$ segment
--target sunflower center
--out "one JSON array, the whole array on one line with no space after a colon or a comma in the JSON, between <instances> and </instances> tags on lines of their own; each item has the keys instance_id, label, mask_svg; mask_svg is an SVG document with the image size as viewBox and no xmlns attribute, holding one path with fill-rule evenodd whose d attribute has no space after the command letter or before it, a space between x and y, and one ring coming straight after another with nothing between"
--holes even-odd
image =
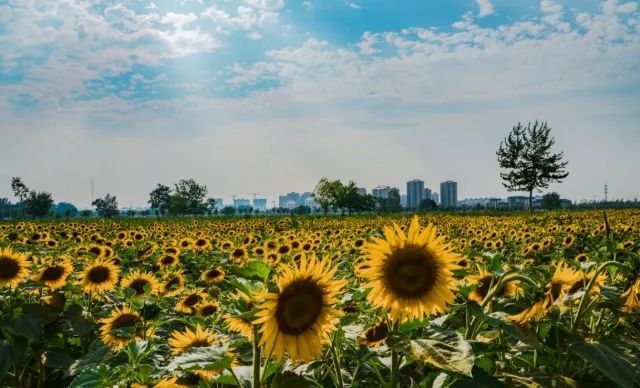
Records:
<instances>
[{"instance_id":1,"label":"sunflower center","mask_svg":"<svg viewBox=\"0 0 640 388\"><path fill-rule=\"evenodd\" d=\"M211 346L211 343L205 338L203 339L196 339L187 346L185 350L187 349L201 347L206 347Z\"/></svg>"},{"instance_id":2,"label":"sunflower center","mask_svg":"<svg viewBox=\"0 0 640 388\"><path fill-rule=\"evenodd\" d=\"M183 304L190 307L196 305L201 299L201 297L199 295L195 294L191 294L185 299Z\"/></svg>"},{"instance_id":3,"label":"sunflower center","mask_svg":"<svg viewBox=\"0 0 640 388\"><path fill-rule=\"evenodd\" d=\"M181 283L179 278L178 277L174 277L166 283L166 289L172 290L170 289L175 289L179 288Z\"/></svg>"},{"instance_id":4,"label":"sunflower center","mask_svg":"<svg viewBox=\"0 0 640 388\"><path fill-rule=\"evenodd\" d=\"M18 274L20 270L20 265L19 267L18 261L10 257L2 256L0 259L0 279L12 279Z\"/></svg>"},{"instance_id":5,"label":"sunflower center","mask_svg":"<svg viewBox=\"0 0 640 388\"><path fill-rule=\"evenodd\" d=\"M558 299L562 290L562 284L560 283L552 283L549 291L554 301Z\"/></svg>"},{"instance_id":6,"label":"sunflower center","mask_svg":"<svg viewBox=\"0 0 640 388\"><path fill-rule=\"evenodd\" d=\"M110 278L110 269L105 266L97 266L89 270L88 276L88 280L92 283L100 284L106 281Z\"/></svg>"},{"instance_id":7,"label":"sunflower center","mask_svg":"<svg viewBox=\"0 0 640 388\"><path fill-rule=\"evenodd\" d=\"M138 317L136 314L126 313L120 315L113 321L112 325L112 329L116 329L130 327L134 326L137 323Z\"/></svg>"},{"instance_id":8,"label":"sunflower center","mask_svg":"<svg viewBox=\"0 0 640 388\"><path fill-rule=\"evenodd\" d=\"M211 279L215 279L219 277L221 274L221 272L220 271L216 269L211 269L207 274L207 278Z\"/></svg>"},{"instance_id":9,"label":"sunflower center","mask_svg":"<svg viewBox=\"0 0 640 388\"><path fill-rule=\"evenodd\" d=\"M129 284L128 288L133 289L137 295L143 294L145 293L144 289L147 284L150 284L148 280L144 279L135 279Z\"/></svg>"},{"instance_id":10,"label":"sunflower center","mask_svg":"<svg viewBox=\"0 0 640 388\"><path fill-rule=\"evenodd\" d=\"M63 276L64 272L64 268L62 266L56 265L55 266L51 266L45 269L43 272L41 279L44 281L54 281L59 279Z\"/></svg>"},{"instance_id":11,"label":"sunflower center","mask_svg":"<svg viewBox=\"0 0 640 388\"><path fill-rule=\"evenodd\" d=\"M279 328L284 334L291 335L296 335L300 334L311 327L316 321L322 312L323 302L323 291L315 282L310 279L296 280L290 284L283 290L278 298L277 309L275 314Z\"/></svg>"},{"instance_id":12,"label":"sunflower center","mask_svg":"<svg viewBox=\"0 0 640 388\"><path fill-rule=\"evenodd\" d=\"M436 259L430 251L422 247L414 246L407 246L397 250L390 255L383 269L385 283L398 297L409 299L418 299L424 296L436 285L438 278L438 263Z\"/></svg>"},{"instance_id":13,"label":"sunflower center","mask_svg":"<svg viewBox=\"0 0 640 388\"><path fill-rule=\"evenodd\" d=\"M386 338L388 333L388 327L384 322L370 329L365 333L366 340L370 343L374 343L382 340Z\"/></svg>"},{"instance_id":14,"label":"sunflower center","mask_svg":"<svg viewBox=\"0 0 640 388\"><path fill-rule=\"evenodd\" d=\"M205 305L207 306L203 306L200 311L201 315L206 316L212 315L218 311L218 307L214 305Z\"/></svg>"}]
</instances>

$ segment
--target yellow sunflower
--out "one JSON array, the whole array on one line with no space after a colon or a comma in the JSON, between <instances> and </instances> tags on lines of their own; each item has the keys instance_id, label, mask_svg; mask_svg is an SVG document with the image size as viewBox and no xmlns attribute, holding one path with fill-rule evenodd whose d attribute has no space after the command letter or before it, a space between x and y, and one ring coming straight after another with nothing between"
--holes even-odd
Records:
<instances>
[{"instance_id":1,"label":"yellow sunflower","mask_svg":"<svg viewBox=\"0 0 640 388\"><path fill-rule=\"evenodd\" d=\"M490 289L497 284L499 277L481 268L479 270L479 274L467 276L470 283L476 285L475 289L469 294L469 299L476 301L478 304L482 304ZM502 286L502 287L495 295L497 298L515 295L519 289L517 281L512 281Z\"/></svg>"},{"instance_id":2,"label":"yellow sunflower","mask_svg":"<svg viewBox=\"0 0 640 388\"><path fill-rule=\"evenodd\" d=\"M365 344L371 347L376 347L382 345L387 337L388 333L388 327L385 322L381 322L365 331L362 336L357 339L360 344Z\"/></svg>"},{"instance_id":3,"label":"yellow sunflower","mask_svg":"<svg viewBox=\"0 0 640 388\"><path fill-rule=\"evenodd\" d=\"M274 357L280 359L287 353L292 360L308 362L322 352L322 344L329 341L329 334L335 330L340 312L332 307L338 300L338 294L347 281L333 279L337 268L326 259L318 261L315 256L310 259L302 256L299 266L283 267L277 279L279 289L279 293L264 293L258 297L262 302L254 324L259 325L260 345L265 347L266 354L273 353Z\"/></svg>"},{"instance_id":4,"label":"yellow sunflower","mask_svg":"<svg viewBox=\"0 0 640 388\"><path fill-rule=\"evenodd\" d=\"M524 324L528 322L532 319L538 320L545 316L553 306L562 301L576 283L579 282L582 284L583 280L581 273L567 266L566 262L559 262L556 266L554 273L551 280L546 286L546 292L544 297L532 306L515 315L510 316L510 319L519 324Z\"/></svg>"},{"instance_id":5,"label":"yellow sunflower","mask_svg":"<svg viewBox=\"0 0 640 388\"><path fill-rule=\"evenodd\" d=\"M208 283L217 283L223 280L225 276L225 272L220 268L213 268L206 271L202 274L201 278Z\"/></svg>"},{"instance_id":6,"label":"yellow sunflower","mask_svg":"<svg viewBox=\"0 0 640 388\"><path fill-rule=\"evenodd\" d=\"M182 269L173 273L171 273L165 276L164 281L161 286L161 291L164 296L172 296L177 295L181 293L185 286L185 279L182 273Z\"/></svg>"},{"instance_id":7,"label":"yellow sunflower","mask_svg":"<svg viewBox=\"0 0 640 388\"><path fill-rule=\"evenodd\" d=\"M40 269L32 278L33 281L40 283L48 287L52 290L58 289L64 285L68 276L73 272L73 267L67 259L64 259L58 262L50 264Z\"/></svg>"},{"instance_id":8,"label":"yellow sunflower","mask_svg":"<svg viewBox=\"0 0 640 388\"><path fill-rule=\"evenodd\" d=\"M375 238L373 243L368 243L365 249L367 256L358 268L358 273L368 280L363 287L372 289L366 298L372 305L386 311L391 321L405 321L413 319L421 319L430 314L443 313L456 297L452 292L455 282L451 270L459 268L457 264L462 257L453 252L443 236L437 236L436 228L432 225L421 230L417 216L414 217L406 235L395 222L392 227L384 227L385 239Z\"/></svg>"},{"instance_id":9,"label":"yellow sunflower","mask_svg":"<svg viewBox=\"0 0 640 388\"><path fill-rule=\"evenodd\" d=\"M241 316L233 316L227 313L223 318L228 327L230 331L238 333L244 336L251 342L253 341L253 337L252 324L250 320Z\"/></svg>"},{"instance_id":10,"label":"yellow sunflower","mask_svg":"<svg viewBox=\"0 0 640 388\"><path fill-rule=\"evenodd\" d=\"M198 290L193 290L188 293L182 298L178 302L176 306L176 310L185 314L192 314L196 313L196 306L201 303L207 298L207 294L201 289L196 289Z\"/></svg>"},{"instance_id":11,"label":"yellow sunflower","mask_svg":"<svg viewBox=\"0 0 640 388\"><path fill-rule=\"evenodd\" d=\"M152 273L148 272L144 272L137 270L130 273L123 278L121 283L121 287L123 290L130 289L134 291L134 297L140 297L157 294L160 286L159 283Z\"/></svg>"},{"instance_id":12,"label":"yellow sunflower","mask_svg":"<svg viewBox=\"0 0 640 388\"><path fill-rule=\"evenodd\" d=\"M14 287L21 283L24 278L28 276L28 266L27 257L22 254L12 252L8 247L0 251L0 287Z\"/></svg>"},{"instance_id":13,"label":"yellow sunflower","mask_svg":"<svg viewBox=\"0 0 640 388\"><path fill-rule=\"evenodd\" d=\"M626 311L630 311L635 310L640 308L640 277L638 277L631 286L631 287L622 294L621 297L624 301L623 309Z\"/></svg>"},{"instance_id":14,"label":"yellow sunflower","mask_svg":"<svg viewBox=\"0 0 640 388\"><path fill-rule=\"evenodd\" d=\"M197 311L198 315L205 317L210 316L216 313L220 310L220 305L218 302L214 301L208 301L197 305Z\"/></svg>"},{"instance_id":15,"label":"yellow sunflower","mask_svg":"<svg viewBox=\"0 0 640 388\"><path fill-rule=\"evenodd\" d=\"M199 324L196 327L195 332L188 328L184 331L172 331L171 337L168 341L171 348L172 354L176 355L184 352L189 349L197 347L208 347L214 345L215 341L215 336L213 332L206 328L202 328Z\"/></svg>"},{"instance_id":16,"label":"yellow sunflower","mask_svg":"<svg viewBox=\"0 0 640 388\"><path fill-rule=\"evenodd\" d=\"M119 349L123 347L132 340L138 338L143 338L142 320L139 314L126 306L121 309L115 308L109 317L99 320L102 324L100 331L103 343L112 348ZM150 328L146 334L148 335L152 334Z\"/></svg>"},{"instance_id":17,"label":"yellow sunflower","mask_svg":"<svg viewBox=\"0 0 640 388\"><path fill-rule=\"evenodd\" d=\"M98 259L87 267L80 276L80 284L84 291L100 294L114 289L118 281L119 272L119 268L109 260L105 259Z\"/></svg>"}]
</instances>

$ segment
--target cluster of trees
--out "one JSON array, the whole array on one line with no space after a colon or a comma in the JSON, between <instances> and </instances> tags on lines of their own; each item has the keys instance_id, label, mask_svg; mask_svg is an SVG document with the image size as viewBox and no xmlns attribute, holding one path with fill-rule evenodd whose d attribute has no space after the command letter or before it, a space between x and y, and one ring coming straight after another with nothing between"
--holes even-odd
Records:
<instances>
[{"instance_id":1,"label":"cluster of trees","mask_svg":"<svg viewBox=\"0 0 640 388\"><path fill-rule=\"evenodd\" d=\"M52 194L44 191L37 192L34 190L30 190L22 181L20 177L12 177L11 182L11 187L14 194L19 200L19 207L28 215L37 218L47 216L52 212L53 200Z\"/></svg>"},{"instance_id":2,"label":"cluster of trees","mask_svg":"<svg viewBox=\"0 0 640 388\"><path fill-rule=\"evenodd\" d=\"M216 202L213 198L207 198L208 189L206 185L200 185L193 179L181 179L173 188L159 183L156 188L149 194L149 203L152 208L157 209L158 215L196 215L209 214L214 213Z\"/></svg>"},{"instance_id":3,"label":"cluster of trees","mask_svg":"<svg viewBox=\"0 0 640 388\"><path fill-rule=\"evenodd\" d=\"M325 216L330 209L345 211L349 213L367 211L373 210L376 204L375 198L368 194L359 194L356 184L352 181L344 185L340 180L330 180L326 178L322 178L316 186L312 195L316 203L322 208Z\"/></svg>"}]
</instances>

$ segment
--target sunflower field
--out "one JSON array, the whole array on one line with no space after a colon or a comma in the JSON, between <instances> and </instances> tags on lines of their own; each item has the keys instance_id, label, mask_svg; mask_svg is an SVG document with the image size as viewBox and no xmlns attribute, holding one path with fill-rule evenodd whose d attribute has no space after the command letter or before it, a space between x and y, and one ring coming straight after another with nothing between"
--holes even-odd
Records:
<instances>
[{"instance_id":1,"label":"sunflower field","mask_svg":"<svg viewBox=\"0 0 640 388\"><path fill-rule=\"evenodd\" d=\"M530 217L522 214L488 215L424 214L414 216L194 218L0 222L0 385L10 387L223 387L387 387L614 386L631 387L640 385L640 211L586 212L549 212Z\"/></svg>"}]
</instances>

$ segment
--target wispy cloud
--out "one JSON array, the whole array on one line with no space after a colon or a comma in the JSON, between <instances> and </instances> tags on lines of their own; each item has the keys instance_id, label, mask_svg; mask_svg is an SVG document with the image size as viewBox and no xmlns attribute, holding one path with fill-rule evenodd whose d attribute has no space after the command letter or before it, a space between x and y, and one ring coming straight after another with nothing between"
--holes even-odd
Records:
<instances>
[{"instance_id":1,"label":"wispy cloud","mask_svg":"<svg viewBox=\"0 0 640 388\"><path fill-rule=\"evenodd\" d=\"M479 9L478 12L478 17L482 18L483 17L490 15L494 13L494 9L492 3L488 0L476 0Z\"/></svg>"}]
</instances>

